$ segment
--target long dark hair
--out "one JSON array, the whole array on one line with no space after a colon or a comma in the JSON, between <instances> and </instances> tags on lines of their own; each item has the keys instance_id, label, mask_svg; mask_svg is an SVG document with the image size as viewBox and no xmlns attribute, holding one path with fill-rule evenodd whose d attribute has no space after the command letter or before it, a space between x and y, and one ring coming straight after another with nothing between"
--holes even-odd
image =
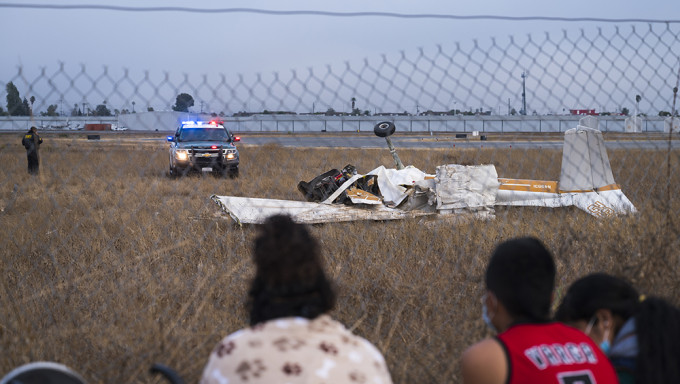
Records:
<instances>
[{"instance_id":1,"label":"long dark hair","mask_svg":"<svg viewBox=\"0 0 680 384\"><path fill-rule=\"evenodd\" d=\"M638 343L638 352L634 376L637 383L676 383L680 381L680 310L661 298L641 296L635 288L626 281L604 273L594 273L578 280L571 285L556 313L556 320L566 322L581 320L589 321L598 309L608 309L615 315L619 315L625 322L633 316L635 320Z\"/></svg>"},{"instance_id":2,"label":"long dark hair","mask_svg":"<svg viewBox=\"0 0 680 384\"><path fill-rule=\"evenodd\" d=\"M276 215L268 218L260 228L260 232L254 243L254 260L256 267L256 275L252 282L249 294L250 324L253 325L277 318L297 316L312 319L332 309L336 298L334 291L324 272L320 255L320 246L304 225L296 223L287 215Z\"/></svg>"}]
</instances>

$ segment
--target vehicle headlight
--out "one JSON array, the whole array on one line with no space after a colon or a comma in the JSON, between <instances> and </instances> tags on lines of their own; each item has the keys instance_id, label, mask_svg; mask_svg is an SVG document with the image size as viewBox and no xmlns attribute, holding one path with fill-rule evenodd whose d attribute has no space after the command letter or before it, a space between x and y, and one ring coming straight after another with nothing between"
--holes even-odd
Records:
<instances>
[{"instance_id":1,"label":"vehicle headlight","mask_svg":"<svg viewBox=\"0 0 680 384\"><path fill-rule=\"evenodd\" d=\"M188 152L185 150L178 150L175 155L177 160L183 161L188 159Z\"/></svg>"},{"instance_id":2,"label":"vehicle headlight","mask_svg":"<svg viewBox=\"0 0 680 384\"><path fill-rule=\"evenodd\" d=\"M226 155L226 159L231 160L235 158L235 154L233 153L229 153Z\"/></svg>"}]
</instances>

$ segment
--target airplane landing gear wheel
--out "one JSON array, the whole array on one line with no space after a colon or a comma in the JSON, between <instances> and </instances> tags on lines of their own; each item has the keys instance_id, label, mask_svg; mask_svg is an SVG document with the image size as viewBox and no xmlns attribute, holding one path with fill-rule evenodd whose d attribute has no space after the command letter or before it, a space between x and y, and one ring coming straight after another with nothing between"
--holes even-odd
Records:
<instances>
[{"instance_id":1,"label":"airplane landing gear wheel","mask_svg":"<svg viewBox=\"0 0 680 384\"><path fill-rule=\"evenodd\" d=\"M374 127L374 132L376 136L381 137L386 137L390 136L394 133L396 128L394 124L394 123L386 121L385 122L381 122L377 123Z\"/></svg>"}]
</instances>

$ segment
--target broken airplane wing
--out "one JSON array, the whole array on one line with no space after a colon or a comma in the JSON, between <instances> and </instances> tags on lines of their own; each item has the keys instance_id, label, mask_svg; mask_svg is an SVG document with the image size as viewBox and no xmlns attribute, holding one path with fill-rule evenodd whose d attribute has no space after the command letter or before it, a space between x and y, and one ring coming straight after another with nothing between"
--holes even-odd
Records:
<instances>
[{"instance_id":1,"label":"broken airplane wing","mask_svg":"<svg viewBox=\"0 0 680 384\"><path fill-rule=\"evenodd\" d=\"M277 214L286 214L291 216L294 221L307 224L364 220L393 220L417 217L434 214L434 212L414 211L405 211L387 207L383 205L372 205L367 208L363 208L338 204L327 204L311 202L270 199L211 195L211 199L216 203L239 224L260 224L269 216Z\"/></svg>"}]
</instances>

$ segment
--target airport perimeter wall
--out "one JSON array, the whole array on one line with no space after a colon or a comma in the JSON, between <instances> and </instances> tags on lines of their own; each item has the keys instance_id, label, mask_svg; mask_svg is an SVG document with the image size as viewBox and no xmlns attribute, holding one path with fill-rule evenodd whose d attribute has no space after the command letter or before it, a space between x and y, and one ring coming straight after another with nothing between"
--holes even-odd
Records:
<instances>
[{"instance_id":1,"label":"airport perimeter wall","mask_svg":"<svg viewBox=\"0 0 680 384\"><path fill-rule=\"evenodd\" d=\"M375 124L381 121L393 121L400 132L436 132L467 133L475 131L484 133L541 132L562 132L575 127L583 116L567 115L527 116L465 116L461 115L429 116L345 116L257 114L245 117L219 117L233 132L281 132L288 133L323 132L365 132L372 131ZM0 130L26 130L34 125L43 130L81 130L86 123L110 123L114 129L126 128L133 131L174 131L181 120L208 120L216 118L208 115L172 112L145 112L108 117L40 117L32 120L28 117L0 116ZM628 116L598 116L600 130L604 132L625 132L625 120ZM642 117L641 132L664 132L664 117Z\"/></svg>"}]
</instances>

